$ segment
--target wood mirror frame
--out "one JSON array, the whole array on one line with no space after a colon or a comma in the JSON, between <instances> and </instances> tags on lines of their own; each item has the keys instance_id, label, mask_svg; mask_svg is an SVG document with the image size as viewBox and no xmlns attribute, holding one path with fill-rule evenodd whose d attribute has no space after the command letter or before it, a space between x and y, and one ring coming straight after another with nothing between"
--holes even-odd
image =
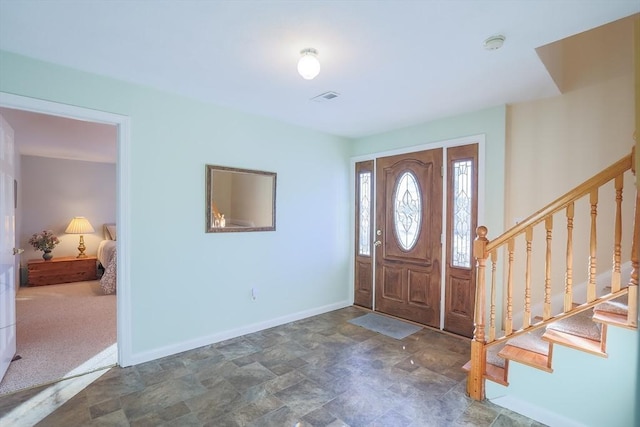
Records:
<instances>
[{"instance_id":1,"label":"wood mirror frame","mask_svg":"<svg viewBox=\"0 0 640 427\"><path fill-rule=\"evenodd\" d=\"M206 195L205 200L206 232L237 232L260 231L276 231L276 173L263 171L235 168L213 165L206 165Z\"/></svg>"}]
</instances>

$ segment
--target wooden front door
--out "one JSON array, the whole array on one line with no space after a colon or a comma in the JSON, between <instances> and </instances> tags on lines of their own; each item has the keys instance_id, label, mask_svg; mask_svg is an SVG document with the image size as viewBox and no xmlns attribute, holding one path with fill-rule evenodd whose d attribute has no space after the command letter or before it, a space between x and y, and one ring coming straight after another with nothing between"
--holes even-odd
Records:
<instances>
[{"instance_id":1,"label":"wooden front door","mask_svg":"<svg viewBox=\"0 0 640 427\"><path fill-rule=\"evenodd\" d=\"M434 327L440 327L442 210L442 164L443 152L441 148L425 151L380 158L376 161L376 214L375 309L381 312Z\"/></svg>"}]
</instances>

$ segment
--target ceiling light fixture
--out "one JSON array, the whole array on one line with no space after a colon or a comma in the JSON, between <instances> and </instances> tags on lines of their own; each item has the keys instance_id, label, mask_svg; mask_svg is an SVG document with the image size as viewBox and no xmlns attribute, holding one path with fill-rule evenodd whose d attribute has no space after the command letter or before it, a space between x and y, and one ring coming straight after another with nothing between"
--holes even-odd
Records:
<instances>
[{"instance_id":1,"label":"ceiling light fixture","mask_svg":"<svg viewBox=\"0 0 640 427\"><path fill-rule=\"evenodd\" d=\"M495 50L499 49L503 46L505 39L506 39L504 35L495 35L488 38L484 41L483 46L485 50Z\"/></svg>"},{"instance_id":2,"label":"ceiling light fixture","mask_svg":"<svg viewBox=\"0 0 640 427\"><path fill-rule=\"evenodd\" d=\"M301 57L298 62L297 68L299 73L304 79L309 80L313 79L319 74L320 70L320 65L319 61L317 57L318 52L312 48L303 49L300 53Z\"/></svg>"}]
</instances>

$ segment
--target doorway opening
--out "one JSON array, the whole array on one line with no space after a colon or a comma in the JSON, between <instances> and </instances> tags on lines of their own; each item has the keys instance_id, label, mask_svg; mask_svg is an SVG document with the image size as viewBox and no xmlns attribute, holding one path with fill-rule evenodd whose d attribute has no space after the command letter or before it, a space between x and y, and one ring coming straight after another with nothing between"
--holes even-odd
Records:
<instances>
[{"instance_id":1,"label":"doorway opening","mask_svg":"<svg viewBox=\"0 0 640 427\"><path fill-rule=\"evenodd\" d=\"M97 355L97 359L108 360L113 360L114 351L116 363L121 366L129 366L131 358L130 331L130 301L128 252L130 234L129 227L129 161L129 118L110 113L14 95L0 92L0 107L93 123L112 125L117 128L116 137L117 152L116 165L116 178L114 183L116 196L116 221L118 225L117 256L117 277L118 289L115 297L117 309L116 322L116 343L105 352ZM89 372L91 367L104 362L94 360L94 364L84 365L77 370L71 372L66 376L81 375L82 371ZM88 320L86 327L99 329L101 325L95 324ZM103 224L95 224L96 232L102 234ZM19 257L16 257L16 265L20 265ZM95 282L87 286L100 286ZM14 245L18 248L19 241ZM16 328L21 328L19 323Z\"/></svg>"}]
</instances>

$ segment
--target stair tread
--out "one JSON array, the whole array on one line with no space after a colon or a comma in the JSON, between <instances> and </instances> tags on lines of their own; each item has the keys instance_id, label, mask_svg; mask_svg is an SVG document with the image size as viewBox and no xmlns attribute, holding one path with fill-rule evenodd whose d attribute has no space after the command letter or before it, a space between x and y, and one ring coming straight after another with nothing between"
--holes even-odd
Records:
<instances>
[{"instance_id":1,"label":"stair tread","mask_svg":"<svg viewBox=\"0 0 640 427\"><path fill-rule=\"evenodd\" d=\"M488 348L486 356L486 363L502 368L504 368L505 364L505 359L497 355L502 349L506 344L499 344Z\"/></svg>"},{"instance_id":2,"label":"stair tread","mask_svg":"<svg viewBox=\"0 0 640 427\"><path fill-rule=\"evenodd\" d=\"M536 352L507 344L499 354L506 359L511 360L548 372L553 372L552 367L551 369L548 355L541 354Z\"/></svg>"},{"instance_id":3,"label":"stair tread","mask_svg":"<svg viewBox=\"0 0 640 427\"><path fill-rule=\"evenodd\" d=\"M542 340L542 336L545 331L541 329L537 329L537 330L520 335L514 338L508 340L508 345L511 346L534 352L541 355L548 356L549 352L549 343Z\"/></svg>"},{"instance_id":4,"label":"stair tread","mask_svg":"<svg viewBox=\"0 0 640 427\"><path fill-rule=\"evenodd\" d=\"M594 311L598 311L616 314L622 315L626 316L628 312L628 295L626 294L615 299L603 302L598 304L594 307Z\"/></svg>"},{"instance_id":5,"label":"stair tread","mask_svg":"<svg viewBox=\"0 0 640 427\"><path fill-rule=\"evenodd\" d=\"M591 311L584 311L570 317L555 321L546 326L547 331L552 330L585 338L596 341L600 341L601 335L601 326L592 320L593 314Z\"/></svg>"},{"instance_id":6,"label":"stair tread","mask_svg":"<svg viewBox=\"0 0 640 427\"><path fill-rule=\"evenodd\" d=\"M485 366L485 372L484 376L485 378L505 386L509 385L506 379L506 366L497 366L493 364L487 362ZM471 369L471 360L469 360L462 368L464 371L469 372ZM504 359L502 359L504 364Z\"/></svg>"},{"instance_id":7,"label":"stair tread","mask_svg":"<svg viewBox=\"0 0 640 427\"><path fill-rule=\"evenodd\" d=\"M588 352L588 353L603 357L607 357L607 353L602 351L601 342L598 340L593 340L556 330L552 329L547 329L543 336L543 340L562 345L578 350Z\"/></svg>"},{"instance_id":8,"label":"stair tread","mask_svg":"<svg viewBox=\"0 0 640 427\"><path fill-rule=\"evenodd\" d=\"M628 324L627 314L619 314L603 311L594 311L593 317L593 321L596 322L614 326L619 327L635 330L636 327Z\"/></svg>"}]
</instances>

